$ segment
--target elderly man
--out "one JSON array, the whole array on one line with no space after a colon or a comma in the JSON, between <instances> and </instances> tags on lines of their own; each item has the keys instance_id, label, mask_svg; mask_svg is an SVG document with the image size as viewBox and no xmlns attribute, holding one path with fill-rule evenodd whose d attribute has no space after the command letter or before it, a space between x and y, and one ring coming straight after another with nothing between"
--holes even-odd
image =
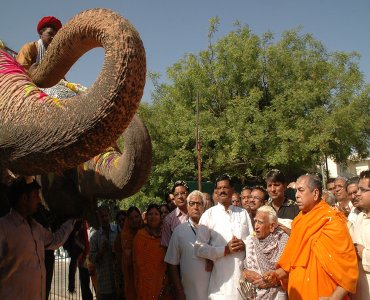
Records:
<instances>
[{"instance_id":1,"label":"elderly man","mask_svg":"<svg viewBox=\"0 0 370 300\"><path fill-rule=\"evenodd\" d=\"M174 200L176 207L172 212L167 215L163 221L161 237L161 246L168 247L171 236L174 229L179 225L187 221L188 217L186 197L188 196L189 188L185 181L180 180L175 182L171 191L174 196Z\"/></svg>"},{"instance_id":2,"label":"elderly man","mask_svg":"<svg viewBox=\"0 0 370 300\"><path fill-rule=\"evenodd\" d=\"M248 236L246 243L246 258L244 264L244 268L243 275L246 280L250 282L256 282L259 278L260 280L259 284L256 284L257 289L256 300L271 300L276 299L283 300L287 299L287 295L285 291L283 291L280 285L276 286L266 286L262 279L262 274L275 269L275 266L281 255L289 237L283 230L278 227L278 219L275 210L269 206L265 205L258 208L255 217L255 236L253 235Z\"/></svg>"},{"instance_id":3,"label":"elderly man","mask_svg":"<svg viewBox=\"0 0 370 300\"><path fill-rule=\"evenodd\" d=\"M45 228L31 217L37 210L38 206L41 202L40 193L40 187L36 181L21 177L14 180L10 187L9 194L9 198L12 208L8 214L0 219L0 299L46 300L46 273L44 261L45 248L54 250L61 246L67 239L73 228L74 224L74 220L70 220L64 223L55 234Z\"/></svg>"},{"instance_id":4,"label":"elderly man","mask_svg":"<svg viewBox=\"0 0 370 300\"><path fill-rule=\"evenodd\" d=\"M173 233L166 253L165 260L168 264L168 268L175 295L175 299L180 300L184 299L195 300L200 300L207 299L208 287L210 273L205 270L206 263L205 259L194 256L194 247L199 220L205 209L204 200L204 194L196 190L189 194L187 198L188 213L189 217L188 221L176 227ZM179 273L179 266L181 271Z\"/></svg>"},{"instance_id":5,"label":"elderly man","mask_svg":"<svg viewBox=\"0 0 370 300\"><path fill-rule=\"evenodd\" d=\"M370 299L370 171L368 170L360 173L360 178L358 184L357 196L358 200L358 205L364 209L364 212L360 212L357 218L352 235L358 257L359 273L359 278L356 293L350 297L355 300Z\"/></svg>"},{"instance_id":6,"label":"elderly man","mask_svg":"<svg viewBox=\"0 0 370 300\"><path fill-rule=\"evenodd\" d=\"M218 195L218 204L205 211L200 220L195 245L195 254L200 257L212 260L214 264L211 274L208 292L208 299L220 300L229 299L241 299L237 290L238 286L238 282L242 272L243 263L245 256L245 242L246 238L252 231L252 227L249 215L244 209L231 204L231 198L234 191L233 187L233 183L229 175L224 175L217 178L216 183L216 188Z\"/></svg>"},{"instance_id":7,"label":"elderly man","mask_svg":"<svg viewBox=\"0 0 370 300\"><path fill-rule=\"evenodd\" d=\"M341 177L337 177L335 180L334 185L335 189L334 192L337 202L336 207L345 214L347 218L353 206L348 195L346 188L347 178Z\"/></svg>"},{"instance_id":8,"label":"elderly man","mask_svg":"<svg viewBox=\"0 0 370 300\"><path fill-rule=\"evenodd\" d=\"M301 212L293 221L291 235L280 259L277 264L277 270L265 273L263 278L267 284L275 284L284 279L289 279L287 288L289 299L311 300L316 299L345 299L348 293L354 293L356 289L358 271L356 253L346 225L346 221L342 214L329 206L325 201L321 200L322 186L320 178L315 175L307 174L298 178L296 182L296 196L298 206Z\"/></svg>"}]
</instances>

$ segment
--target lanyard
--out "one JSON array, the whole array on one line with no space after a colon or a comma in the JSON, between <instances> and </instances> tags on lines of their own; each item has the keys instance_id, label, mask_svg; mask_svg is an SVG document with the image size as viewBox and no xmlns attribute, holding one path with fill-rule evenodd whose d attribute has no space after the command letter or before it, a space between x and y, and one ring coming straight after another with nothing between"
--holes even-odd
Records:
<instances>
[{"instance_id":1,"label":"lanyard","mask_svg":"<svg viewBox=\"0 0 370 300\"><path fill-rule=\"evenodd\" d=\"M195 236L196 236L196 233L192 225L188 219L188 222Z\"/></svg>"}]
</instances>

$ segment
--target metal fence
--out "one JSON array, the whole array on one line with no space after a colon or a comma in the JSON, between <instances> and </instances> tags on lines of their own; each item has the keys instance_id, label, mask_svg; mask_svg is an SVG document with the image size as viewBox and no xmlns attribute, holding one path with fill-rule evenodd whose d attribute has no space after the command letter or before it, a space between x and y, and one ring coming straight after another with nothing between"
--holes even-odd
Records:
<instances>
[{"instance_id":1,"label":"metal fence","mask_svg":"<svg viewBox=\"0 0 370 300\"><path fill-rule=\"evenodd\" d=\"M75 276L75 284L76 292L71 294L68 290L68 272L70 259L67 255L63 248L59 248L59 249L55 251L55 258L53 278L51 286L51 290L49 296L49 300L83 300L82 297L79 278L78 267ZM91 280L90 281L90 289L93 295L93 299L97 299Z\"/></svg>"}]
</instances>

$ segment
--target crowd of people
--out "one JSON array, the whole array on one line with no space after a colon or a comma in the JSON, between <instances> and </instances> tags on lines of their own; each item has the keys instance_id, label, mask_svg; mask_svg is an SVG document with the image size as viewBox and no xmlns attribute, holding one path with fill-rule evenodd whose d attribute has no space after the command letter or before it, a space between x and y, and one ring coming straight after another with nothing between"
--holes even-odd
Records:
<instances>
[{"instance_id":1,"label":"crowd of people","mask_svg":"<svg viewBox=\"0 0 370 300\"><path fill-rule=\"evenodd\" d=\"M115 225L111 221L110 207L101 206L98 210L100 228L90 229L85 220L68 220L56 232L39 224L34 217L41 201L39 184L31 178L19 177L10 188L9 198L12 208L7 216L0 218L0 299L47 299L48 287L45 265L45 249L52 250L67 244L74 258L74 269L79 269L83 300L92 300L92 295L88 283L91 277L98 300L180 299L196 300L211 299L289 299L293 300L332 299L370 299L370 171L362 171L359 177L329 179L325 188L317 174L304 174L288 185L295 191L295 199L289 199L286 192L288 183L283 172L275 169L267 173L264 184L235 190L232 178L227 174L217 178L213 194L191 191L185 181L176 181L162 205L150 204L144 213L134 206L117 214ZM52 16L41 19L37 28L40 37L39 41L27 44L20 52L17 60L28 70L40 61L52 38L61 27L61 22Z\"/></svg>"},{"instance_id":2,"label":"crowd of people","mask_svg":"<svg viewBox=\"0 0 370 300\"><path fill-rule=\"evenodd\" d=\"M186 181L176 181L170 193L162 205L150 204L144 214L136 207L131 207L126 213L120 234L116 236L121 245L121 272L122 288L118 296L117 289L107 296L103 294L100 299L299 299L370 299L369 253L370 249L369 213L370 203L370 171L364 171L357 177L348 179L341 177L328 181L325 189L318 174L305 174L289 185L294 187L295 199L286 198L288 183L282 171L272 170L267 173L265 186L244 187L240 192L235 191L231 176L223 175L217 178L213 195L195 190L190 192ZM92 262L98 263L91 254ZM98 290L104 290L98 283ZM97 273L99 279L99 267Z\"/></svg>"}]
</instances>

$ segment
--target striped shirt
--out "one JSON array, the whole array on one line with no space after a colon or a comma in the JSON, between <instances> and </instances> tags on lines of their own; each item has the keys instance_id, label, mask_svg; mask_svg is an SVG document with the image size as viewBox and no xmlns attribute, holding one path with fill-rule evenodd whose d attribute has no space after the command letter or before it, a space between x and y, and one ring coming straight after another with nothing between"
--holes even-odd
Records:
<instances>
[{"instance_id":1,"label":"striped shirt","mask_svg":"<svg viewBox=\"0 0 370 300\"><path fill-rule=\"evenodd\" d=\"M110 294L115 292L115 270L114 249L113 245L117 235L117 227L111 224L109 233L107 237L101 228L93 233L90 240L90 250L89 257L96 267L96 271L98 276L98 289L100 294ZM108 246L109 245L100 260L97 260L97 256L99 252L101 252L108 242Z\"/></svg>"}]
</instances>

